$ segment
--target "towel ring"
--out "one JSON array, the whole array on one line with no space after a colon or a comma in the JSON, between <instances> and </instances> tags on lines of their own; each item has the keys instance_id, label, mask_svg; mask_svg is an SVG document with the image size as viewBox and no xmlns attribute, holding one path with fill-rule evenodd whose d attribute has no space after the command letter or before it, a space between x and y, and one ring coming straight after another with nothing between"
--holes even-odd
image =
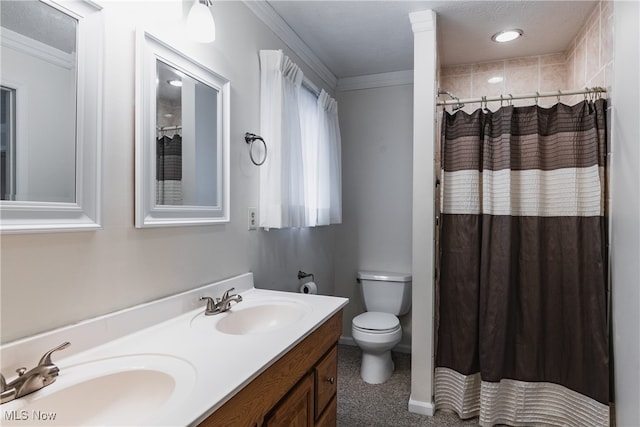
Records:
<instances>
[{"instance_id":1,"label":"towel ring","mask_svg":"<svg viewBox=\"0 0 640 427\"><path fill-rule=\"evenodd\" d=\"M262 137L252 133L247 132L245 135L245 140L248 145L249 143L249 155L252 162L254 164L257 166L261 166L266 161L267 155L267 147L266 143ZM253 145L256 140L260 140L264 147L264 155L263 160L259 162L254 158L253 151Z\"/></svg>"}]
</instances>

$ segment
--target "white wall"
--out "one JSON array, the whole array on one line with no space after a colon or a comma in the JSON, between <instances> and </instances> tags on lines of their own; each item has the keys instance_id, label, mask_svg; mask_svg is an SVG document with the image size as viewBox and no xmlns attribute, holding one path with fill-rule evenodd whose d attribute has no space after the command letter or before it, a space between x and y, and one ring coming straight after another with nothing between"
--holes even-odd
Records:
<instances>
[{"instance_id":1,"label":"white wall","mask_svg":"<svg viewBox=\"0 0 640 427\"><path fill-rule=\"evenodd\" d=\"M335 294L350 297L350 304L346 307L342 335L351 338L351 319L364 311L359 283L355 280L358 270L372 270L411 273L411 236L412 140L413 106L412 85L393 86L341 92L337 94L342 143L343 224L337 227L335 255ZM402 317L403 335L401 345L409 346L411 342L411 314Z\"/></svg>"},{"instance_id":2,"label":"white wall","mask_svg":"<svg viewBox=\"0 0 640 427\"><path fill-rule=\"evenodd\" d=\"M314 273L321 293L332 294L334 227L327 227L305 230L247 231L247 207L258 205L258 168L251 163L243 136L245 132L259 131L259 71L258 50L282 48L319 87L322 83L303 61L291 52L240 2L216 2L213 8L217 26L217 40L211 44L198 44L186 41L182 27L190 2L145 1L137 2L104 1L105 41L104 70L104 144L103 161L104 229L100 231L11 235L1 237L1 340L6 342L186 290L248 271L255 272L256 286L291 291L298 289L297 271L301 269ZM231 80L231 222L223 225L149 229L134 229L134 92L135 30L137 26L147 27L198 61Z\"/></svg>"},{"instance_id":3,"label":"white wall","mask_svg":"<svg viewBox=\"0 0 640 427\"><path fill-rule=\"evenodd\" d=\"M614 60L612 98L613 107L611 128L612 150L610 173L611 179L611 254L613 333L611 337L614 349L614 388L617 426L637 426L640 421L640 311L640 100L640 30L640 7L638 2L619 1L614 3Z\"/></svg>"}]
</instances>

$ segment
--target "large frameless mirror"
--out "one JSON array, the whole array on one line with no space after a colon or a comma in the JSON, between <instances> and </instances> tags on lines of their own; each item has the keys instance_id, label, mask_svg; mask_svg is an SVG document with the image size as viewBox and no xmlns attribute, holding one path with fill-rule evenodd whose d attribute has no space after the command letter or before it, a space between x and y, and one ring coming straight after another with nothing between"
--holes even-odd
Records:
<instances>
[{"instance_id":1,"label":"large frameless mirror","mask_svg":"<svg viewBox=\"0 0 640 427\"><path fill-rule=\"evenodd\" d=\"M83 1L70 1L60 2L31 0L3 1L0 10L1 38L0 104L0 229L4 232L50 231L100 228L100 166L101 57L102 53L101 28L99 9L95 4Z\"/></svg>"},{"instance_id":2,"label":"large frameless mirror","mask_svg":"<svg viewBox=\"0 0 640 427\"><path fill-rule=\"evenodd\" d=\"M136 228L220 223L229 221L229 134L229 81L206 67L198 63L146 32L138 31L137 49L136 164Z\"/></svg>"}]
</instances>

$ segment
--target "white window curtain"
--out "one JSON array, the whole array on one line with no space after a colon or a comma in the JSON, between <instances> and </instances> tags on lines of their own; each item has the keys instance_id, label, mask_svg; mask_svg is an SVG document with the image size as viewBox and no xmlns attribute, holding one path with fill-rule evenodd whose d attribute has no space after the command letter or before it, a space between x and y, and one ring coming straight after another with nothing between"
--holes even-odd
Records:
<instances>
[{"instance_id":1,"label":"white window curtain","mask_svg":"<svg viewBox=\"0 0 640 427\"><path fill-rule=\"evenodd\" d=\"M260 123L261 135L268 145L267 159L260 169L260 222L260 226L267 228L301 227L307 225L302 174L303 161L302 154L300 120L291 120L291 117L299 117L298 95L303 78L303 74L299 67L295 64L279 50L260 50L261 77L260 82Z\"/></svg>"},{"instance_id":2,"label":"white window curtain","mask_svg":"<svg viewBox=\"0 0 640 427\"><path fill-rule=\"evenodd\" d=\"M264 50L260 52L261 70L261 132L269 147L267 159L260 171L260 227L270 228L303 227L341 223L341 143L338 118L337 102L323 90L317 95L302 85L303 75L297 66L279 50Z\"/></svg>"}]
</instances>

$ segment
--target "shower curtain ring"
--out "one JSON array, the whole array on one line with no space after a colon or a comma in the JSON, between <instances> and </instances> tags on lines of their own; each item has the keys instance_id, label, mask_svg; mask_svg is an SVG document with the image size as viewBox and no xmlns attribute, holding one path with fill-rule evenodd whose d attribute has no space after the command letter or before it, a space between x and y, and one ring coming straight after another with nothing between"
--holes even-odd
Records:
<instances>
[{"instance_id":1,"label":"shower curtain ring","mask_svg":"<svg viewBox=\"0 0 640 427\"><path fill-rule=\"evenodd\" d=\"M510 97L508 105L511 106L513 105L513 95L511 94L509 94L509 98Z\"/></svg>"},{"instance_id":2,"label":"shower curtain ring","mask_svg":"<svg viewBox=\"0 0 640 427\"><path fill-rule=\"evenodd\" d=\"M559 90L558 89L557 102L560 103L561 101L560 96L561 98L562 92Z\"/></svg>"},{"instance_id":3,"label":"shower curtain ring","mask_svg":"<svg viewBox=\"0 0 640 427\"><path fill-rule=\"evenodd\" d=\"M503 96L501 93L500 98L500 105L502 109L503 106Z\"/></svg>"},{"instance_id":4,"label":"shower curtain ring","mask_svg":"<svg viewBox=\"0 0 640 427\"><path fill-rule=\"evenodd\" d=\"M539 97L539 93L540 92L536 91L535 102L536 106L538 105Z\"/></svg>"}]
</instances>

